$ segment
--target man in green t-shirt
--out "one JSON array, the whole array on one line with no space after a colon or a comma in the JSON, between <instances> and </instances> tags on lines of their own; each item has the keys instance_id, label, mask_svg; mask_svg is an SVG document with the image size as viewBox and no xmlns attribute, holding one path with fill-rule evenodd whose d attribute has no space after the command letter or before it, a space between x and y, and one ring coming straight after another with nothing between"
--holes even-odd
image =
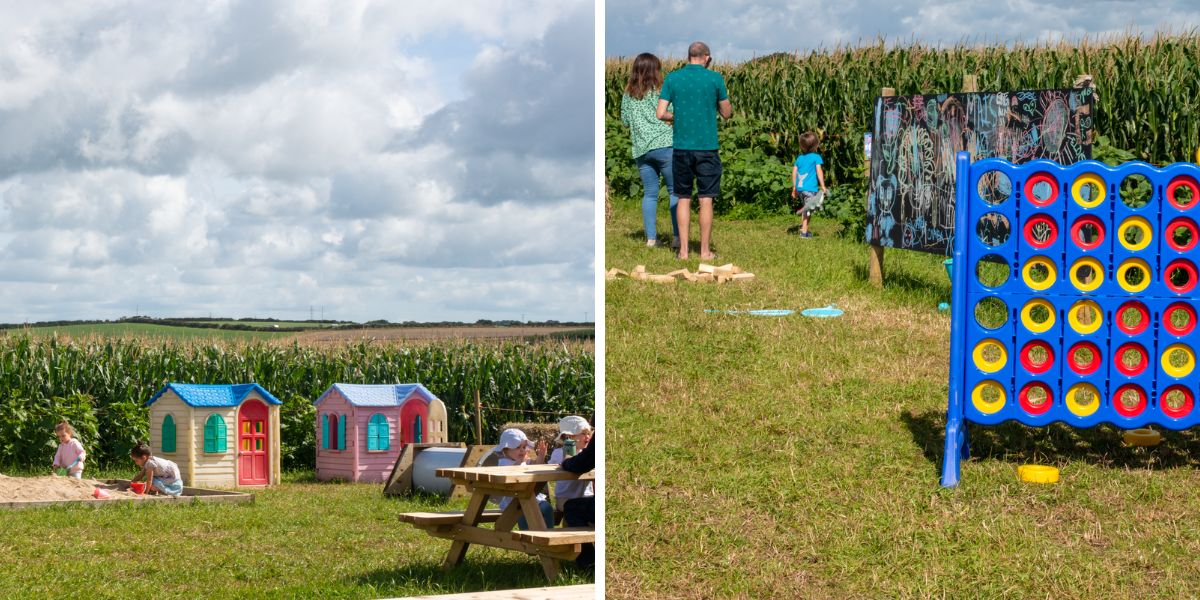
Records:
<instances>
[{"instance_id":1,"label":"man in green t-shirt","mask_svg":"<svg viewBox=\"0 0 1200 600\"><path fill-rule=\"evenodd\" d=\"M723 76L707 68L712 60L708 46L702 42L694 42L688 49L688 65L669 74L664 80L657 109L657 118L673 122L673 145L672 164L674 172L674 190L678 197L677 216L681 244L678 258L688 259L688 231L691 217L690 202L694 178L699 199L700 243L700 258L705 260L716 258L710 249L710 242L713 211L712 202L719 192L722 167L718 152L717 115L729 120L732 110ZM666 108L672 103L674 107L673 116Z\"/></svg>"}]
</instances>

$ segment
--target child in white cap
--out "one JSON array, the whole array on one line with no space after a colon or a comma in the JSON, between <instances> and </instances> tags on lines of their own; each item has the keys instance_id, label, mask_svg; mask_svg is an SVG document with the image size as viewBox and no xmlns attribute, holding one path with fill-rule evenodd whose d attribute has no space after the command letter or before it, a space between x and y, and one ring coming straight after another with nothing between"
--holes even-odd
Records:
<instances>
[{"instance_id":1,"label":"child in white cap","mask_svg":"<svg viewBox=\"0 0 1200 600\"><path fill-rule=\"evenodd\" d=\"M492 451L499 455L498 466L508 466L528 464L541 464L545 462L546 454L546 442L540 442L535 450L536 462L528 460L528 452L531 445L525 433L519 429L505 429L501 435L499 444ZM553 527L553 509L544 492L535 496L547 527ZM501 510L505 510L514 498L508 496L499 496L495 498ZM521 517L518 521L518 527L523 530L529 528L525 518Z\"/></svg>"},{"instance_id":2,"label":"child in white cap","mask_svg":"<svg viewBox=\"0 0 1200 600\"><path fill-rule=\"evenodd\" d=\"M587 447L591 441L593 430L587 420L579 416L568 416L559 421L559 438L565 445L554 449L548 462L550 464L561 464L564 459L581 451ZM556 511L561 514L565 501L588 496L594 496L593 481L566 480L555 482L554 494ZM566 444L568 440L574 442L574 451L570 455L566 454Z\"/></svg>"}]
</instances>

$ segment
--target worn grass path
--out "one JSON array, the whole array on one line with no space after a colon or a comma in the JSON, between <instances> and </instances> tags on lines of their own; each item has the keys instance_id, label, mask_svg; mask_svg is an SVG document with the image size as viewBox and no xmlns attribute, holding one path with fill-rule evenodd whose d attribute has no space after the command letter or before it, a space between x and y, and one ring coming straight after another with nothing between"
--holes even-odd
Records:
<instances>
[{"instance_id":1,"label":"worn grass path","mask_svg":"<svg viewBox=\"0 0 1200 600\"><path fill-rule=\"evenodd\" d=\"M400 512L465 509L465 499L449 505L434 498L390 499L381 495L382 485L315 483L311 474L290 474L280 486L256 492L255 503L0 510L0 597L177 598L376 598L546 586L546 581L538 559L519 553L473 546L460 566L448 574L440 569L450 542L433 538L396 518ZM566 577L555 585L589 583L590 577L565 567ZM132 471L121 473L91 473L88 477L129 476Z\"/></svg>"},{"instance_id":2,"label":"worn grass path","mask_svg":"<svg viewBox=\"0 0 1200 600\"><path fill-rule=\"evenodd\" d=\"M949 317L935 306L949 299L949 285L939 257L889 250L885 290L876 290L865 283L866 248L834 237L832 223L815 221L816 238L803 241L791 232L797 220L783 217L753 222L717 221L714 236L720 263L733 262L758 276L747 284L655 284L622 279L606 285L607 594L615 598L736 597L1031 597L1084 598L1141 596L1188 597L1200 591L1200 480L1200 441L1191 433L1166 433L1164 445L1151 449L1124 448L1112 427L1078 431L1059 426L1035 430L1014 424L972 429L973 458L964 464L959 490L938 487L946 400ZM641 265L658 274L699 263L676 261L668 249L645 249L639 212L633 201L617 201L614 219L607 225L605 268ZM839 319L778 318L706 314L703 309L816 308L835 303L847 313ZM1015 467L1036 461L1061 467L1062 482L1048 487L1022 484Z\"/></svg>"}]
</instances>

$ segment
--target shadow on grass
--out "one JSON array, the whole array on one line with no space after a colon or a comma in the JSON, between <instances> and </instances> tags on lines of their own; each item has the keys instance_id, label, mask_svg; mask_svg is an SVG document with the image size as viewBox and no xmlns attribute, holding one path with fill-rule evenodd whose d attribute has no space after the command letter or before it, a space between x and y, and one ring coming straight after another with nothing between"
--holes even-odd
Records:
<instances>
[{"instance_id":1,"label":"shadow on grass","mask_svg":"<svg viewBox=\"0 0 1200 600\"><path fill-rule=\"evenodd\" d=\"M591 583L593 579L564 561L560 578L554 582L547 581L537 559L489 561L485 563L472 562L468 556L464 563L449 571L443 570L441 562L425 562L400 566L394 569L377 569L347 577L348 582L373 588L385 592L390 589L396 589L418 585L439 594L538 587L553 585L570 585Z\"/></svg>"},{"instance_id":2,"label":"shadow on grass","mask_svg":"<svg viewBox=\"0 0 1200 600\"><path fill-rule=\"evenodd\" d=\"M898 288L908 292L920 292L925 293L932 292L939 296L950 297L949 283L939 282L931 282L928 278L918 277L906 272L895 266L885 266L884 273L884 288ZM853 265L853 278L859 282L867 282L869 277L868 268L865 263Z\"/></svg>"},{"instance_id":3,"label":"shadow on grass","mask_svg":"<svg viewBox=\"0 0 1200 600\"><path fill-rule=\"evenodd\" d=\"M1130 469L1200 467L1200 439L1191 431L1178 432L1155 428L1163 435L1163 443L1154 447L1126 447L1122 441L1122 430L1107 424L1085 429L1078 429L1062 423L1054 423L1045 427L1031 427L1015 422L1007 422L995 426L969 425L970 452L973 459L999 460L1019 465L1033 463L1054 464L1069 461L1079 461L1101 466ZM945 438L945 412L929 411L917 415L904 410L899 416L909 431L915 445L920 448L935 470L940 474Z\"/></svg>"}]
</instances>

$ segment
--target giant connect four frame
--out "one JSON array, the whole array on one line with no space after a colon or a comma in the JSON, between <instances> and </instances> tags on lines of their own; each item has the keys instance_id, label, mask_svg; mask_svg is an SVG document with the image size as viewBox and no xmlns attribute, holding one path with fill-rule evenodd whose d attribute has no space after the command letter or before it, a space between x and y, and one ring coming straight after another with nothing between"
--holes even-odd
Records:
<instances>
[{"instance_id":1,"label":"giant connect four frame","mask_svg":"<svg viewBox=\"0 0 1200 600\"><path fill-rule=\"evenodd\" d=\"M1079 428L1108 423L1127 429L1153 424L1178 431L1200 423L1196 402L1200 372L1196 367L1200 336L1197 331L1200 200L1200 166L1181 162L1161 169L1136 161L1113 168L1091 160L1067 166L1043 160L1017 165L995 158L971 162L967 152L957 155L956 208L948 417L941 485L955 488L960 479L960 461L969 455L967 422L991 426L1011 419L1034 427L1060 421ZM1131 183L1140 175L1149 200L1122 196L1122 182Z\"/></svg>"}]
</instances>

